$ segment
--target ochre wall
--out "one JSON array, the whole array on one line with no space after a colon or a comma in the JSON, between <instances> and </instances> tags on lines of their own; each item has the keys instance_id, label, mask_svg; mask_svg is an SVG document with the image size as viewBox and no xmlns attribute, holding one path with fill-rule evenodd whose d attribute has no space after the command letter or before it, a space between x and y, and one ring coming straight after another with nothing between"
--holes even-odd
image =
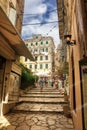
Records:
<instances>
[{"instance_id":1,"label":"ochre wall","mask_svg":"<svg viewBox=\"0 0 87 130\"><path fill-rule=\"evenodd\" d=\"M72 36L72 40L76 40L76 45L72 46L70 46L69 50L70 54L69 63L70 63L69 65L70 71L69 69L70 75L70 79L69 77L70 85L70 101L73 119L75 127L75 130L83 130L82 121L82 112L81 93L80 75L79 62L83 57L84 52L83 48L85 44L87 44L85 35L86 36L87 36L86 33L85 25L86 17L85 13L84 6L83 2L80 0L68 0L69 4L68 19L70 16L68 27L69 31ZM74 94L73 92L73 88L72 71L74 68L75 76L74 74L75 82L75 98L76 106L76 110L73 109L73 98ZM72 65L72 52L73 54L74 65ZM70 13L71 11L71 15Z\"/></svg>"}]
</instances>

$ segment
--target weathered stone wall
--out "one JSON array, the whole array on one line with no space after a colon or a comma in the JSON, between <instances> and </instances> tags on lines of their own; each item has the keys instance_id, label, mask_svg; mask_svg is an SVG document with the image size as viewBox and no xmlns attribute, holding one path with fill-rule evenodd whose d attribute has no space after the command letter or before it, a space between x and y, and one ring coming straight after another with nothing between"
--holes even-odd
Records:
<instances>
[{"instance_id":1,"label":"weathered stone wall","mask_svg":"<svg viewBox=\"0 0 87 130\"><path fill-rule=\"evenodd\" d=\"M1 0L0 3L0 5L3 9L9 18L10 10L11 6L16 12L16 26L15 26L18 32L21 34L22 23L23 19L24 5L24 0Z\"/></svg>"},{"instance_id":2,"label":"weathered stone wall","mask_svg":"<svg viewBox=\"0 0 87 130\"><path fill-rule=\"evenodd\" d=\"M21 33L22 22L23 20L24 6L24 0L17 0L16 6L17 14L16 27L19 33L20 32Z\"/></svg>"}]
</instances>

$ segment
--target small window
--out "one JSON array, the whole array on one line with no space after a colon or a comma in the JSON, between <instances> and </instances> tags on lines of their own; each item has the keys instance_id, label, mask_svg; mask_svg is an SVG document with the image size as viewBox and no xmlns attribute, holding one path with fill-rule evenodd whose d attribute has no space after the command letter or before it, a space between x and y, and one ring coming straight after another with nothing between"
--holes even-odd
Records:
<instances>
[{"instance_id":1,"label":"small window","mask_svg":"<svg viewBox=\"0 0 87 130\"><path fill-rule=\"evenodd\" d=\"M36 43L36 47L38 45L37 41Z\"/></svg>"},{"instance_id":2,"label":"small window","mask_svg":"<svg viewBox=\"0 0 87 130\"><path fill-rule=\"evenodd\" d=\"M48 60L48 56L45 56L45 59Z\"/></svg>"},{"instance_id":3,"label":"small window","mask_svg":"<svg viewBox=\"0 0 87 130\"><path fill-rule=\"evenodd\" d=\"M41 63L40 65L40 69L44 68L43 67Z\"/></svg>"},{"instance_id":4,"label":"small window","mask_svg":"<svg viewBox=\"0 0 87 130\"><path fill-rule=\"evenodd\" d=\"M37 65L35 63L35 69L37 69Z\"/></svg>"},{"instance_id":5,"label":"small window","mask_svg":"<svg viewBox=\"0 0 87 130\"><path fill-rule=\"evenodd\" d=\"M43 51L44 53L44 49L43 47Z\"/></svg>"},{"instance_id":6,"label":"small window","mask_svg":"<svg viewBox=\"0 0 87 130\"><path fill-rule=\"evenodd\" d=\"M41 42L41 46L43 44L42 40Z\"/></svg>"},{"instance_id":7,"label":"small window","mask_svg":"<svg viewBox=\"0 0 87 130\"><path fill-rule=\"evenodd\" d=\"M25 58L25 61L27 61L27 58Z\"/></svg>"},{"instance_id":8,"label":"small window","mask_svg":"<svg viewBox=\"0 0 87 130\"><path fill-rule=\"evenodd\" d=\"M46 41L46 44L48 44L48 41Z\"/></svg>"},{"instance_id":9,"label":"small window","mask_svg":"<svg viewBox=\"0 0 87 130\"><path fill-rule=\"evenodd\" d=\"M43 60L43 56L40 56L40 60Z\"/></svg>"},{"instance_id":10,"label":"small window","mask_svg":"<svg viewBox=\"0 0 87 130\"><path fill-rule=\"evenodd\" d=\"M27 46L28 48L28 44L24 44Z\"/></svg>"},{"instance_id":11,"label":"small window","mask_svg":"<svg viewBox=\"0 0 87 130\"><path fill-rule=\"evenodd\" d=\"M35 60L37 60L37 57L35 57Z\"/></svg>"},{"instance_id":12,"label":"small window","mask_svg":"<svg viewBox=\"0 0 87 130\"><path fill-rule=\"evenodd\" d=\"M32 65L30 65L30 68L32 68Z\"/></svg>"},{"instance_id":13,"label":"small window","mask_svg":"<svg viewBox=\"0 0 87 130\"><path fill-rule=\"evenodd\" d=\"M46 64L46 69L48 69L48 64Z\"/></svg>"},{"instance_id":14,"label":"small window","mask_svg":"<svg viewBox=\"0 0 87 130\"><path fill-rule=\"evenodd\" d=\"M31 43L31 46L33 46L33 43Z\"/></svg>"},{"instance_id":15,"label":"small window","mask_svg":"<svg viewBox=\"0 0 87 130\"><path fill-rule=\"evenodd\" d=\"M48 48L46 48L46 52L48 52Z\"/></svg>"}]
</instances>

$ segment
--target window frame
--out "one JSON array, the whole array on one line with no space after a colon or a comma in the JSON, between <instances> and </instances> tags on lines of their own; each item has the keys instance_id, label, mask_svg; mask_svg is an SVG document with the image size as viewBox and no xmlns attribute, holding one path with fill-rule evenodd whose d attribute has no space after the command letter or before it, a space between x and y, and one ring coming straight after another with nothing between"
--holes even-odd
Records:
<instances>
[{"instance_id":1,"label":"window frame","mask_svg":"<svg viewBox=\"0 0 87 130\"><path fill-rule=\"evenodd\" d=\"M45 68L48 69L48 64L45 64Z\"/></svg>"},{"instance_id":2,"label":"window frame","mask_svg":"<svg viewBox=\"0 0 87 130\"><path fill-rule=\"evenodd\" d=\"M43 69L43 64L40 64L40 69Z\"/></svg>"}]
</instances>

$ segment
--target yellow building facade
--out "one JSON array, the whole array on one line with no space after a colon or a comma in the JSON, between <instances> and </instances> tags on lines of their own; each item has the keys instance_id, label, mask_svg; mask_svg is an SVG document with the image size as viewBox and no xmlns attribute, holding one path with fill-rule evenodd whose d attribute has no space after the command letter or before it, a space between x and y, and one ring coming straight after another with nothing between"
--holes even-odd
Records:
<instances>
[{"instance_id":1,"label":"yellow building facade","mask_svg":"<svg viewBox=\"0 0 87 130\"><path fill-rule=\"evenodd\" d=\"M48 36L49 37L42 37L42 35L34 35L32 39L29 39L25 40L26 45L30 52L31 52L35 59L35 62L30 61L29 59L21 57L23 58L21 58L21 62L23 62L23 63L27 68L32 69L30 70L34 73L32 74L35 74L39 76L48 76L46 77L52 76L54 65L54 45L53 38Z\"/></svg>"}]
</instances>

